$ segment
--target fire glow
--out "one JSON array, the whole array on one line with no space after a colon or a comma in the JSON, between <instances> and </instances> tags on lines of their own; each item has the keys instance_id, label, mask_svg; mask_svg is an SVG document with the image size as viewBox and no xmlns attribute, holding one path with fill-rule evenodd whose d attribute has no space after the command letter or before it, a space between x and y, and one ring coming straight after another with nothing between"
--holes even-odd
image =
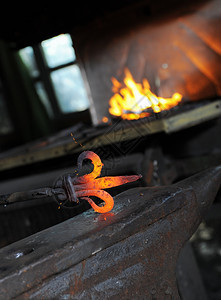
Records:
<instances>
[{"instance_id":1,"label":"fire glow","mask_svg":"<svg viewBox=\"0 0 221 300\"><path fill-rule=\"evenodd\" d=\"M152 113L150 112L158 113L164 110L168 110L180 103L182 99L182 95L178 93L174 93L171 98L164 98L156 96L155 94L151 92L149 83L147 79L143 79L142 84L135 82L130 71L126 67L125 72L124 84L121 84L116 78L112 77L112 81L113 85L112 90L114 93L109 102L110 107L109 110L110 114L114 116L120 117L124 119L132 120L147 117Z\"/></svg>"}]
</instances>

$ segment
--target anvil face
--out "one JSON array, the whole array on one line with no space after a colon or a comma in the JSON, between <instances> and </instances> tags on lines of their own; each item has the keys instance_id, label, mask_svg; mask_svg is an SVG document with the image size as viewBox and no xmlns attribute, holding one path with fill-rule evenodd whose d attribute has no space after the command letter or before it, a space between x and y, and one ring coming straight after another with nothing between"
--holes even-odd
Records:
<instances>
[{"instance_id":1,"label":"anvil face","mask_svg":"<svg viewBox=\"0 0 221 300\"><path fill-rule=\"evenodd\" d=\"M6 247L0 250L1 265L0 286L2 299L10 299L14 297L18 299L61 299L68 296L72 299L120 299L143 299L164 299L168 297L172 299L179 299L175 273L177 258L182 247L195 231L213 200L220 186L221 178L221 168L217 167L201 173L172 186L152 188L137 188L129 190L114 198L116 204L111 213L99 215L91 210L41 232Z\"/></svg>"}]
</instances>

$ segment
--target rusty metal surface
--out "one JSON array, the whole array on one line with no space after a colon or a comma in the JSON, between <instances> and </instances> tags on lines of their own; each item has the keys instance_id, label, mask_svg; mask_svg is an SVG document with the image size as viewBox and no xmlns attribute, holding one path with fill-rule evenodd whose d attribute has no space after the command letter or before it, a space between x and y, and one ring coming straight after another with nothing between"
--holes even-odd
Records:
<instances>
[{"instance_id":1,"label":"rusty metal surface","mask_svg":"<svg viewBox=\"0 0 221 300\"><path fill-rule=\"evenodd\" d=\"M0 299L106 299L179 299L175 273L176 263L178 255L185 242L190 238L198 226L219 189L221 181L221 167L216 167L193 176L174 185L163 187L131 189L115 197L115 206L112 212L105 215L99 215L90 210L76 217L6 247L0 250Z\"/></svg>"}]
</instances>

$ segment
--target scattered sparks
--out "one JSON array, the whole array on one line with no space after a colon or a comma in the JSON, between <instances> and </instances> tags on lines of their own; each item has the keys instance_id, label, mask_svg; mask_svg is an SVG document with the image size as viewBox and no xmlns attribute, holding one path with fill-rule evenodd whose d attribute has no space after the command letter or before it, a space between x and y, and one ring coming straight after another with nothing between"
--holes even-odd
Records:
<instances>
[{"instance_id":1,"label":"scattered sparks","mask_svg":"<svg viewBox=\"0 0 221 300\"><path fill-rule=\"evenodd\" d=\"M78 144L83 148L85 147L80 143L78 143L76 139L74 137L72 132L71 134L72 138L75 144Z\"/></svg>"}]
</instances>

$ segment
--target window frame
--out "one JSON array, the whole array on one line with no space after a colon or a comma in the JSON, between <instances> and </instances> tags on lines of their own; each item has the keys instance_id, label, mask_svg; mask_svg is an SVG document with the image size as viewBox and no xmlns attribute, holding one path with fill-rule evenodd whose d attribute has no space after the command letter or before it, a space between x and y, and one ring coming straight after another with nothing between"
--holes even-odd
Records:
<instances>
[{"instance_id":1,"label":"window frame","mask_svg":"<svg viewBox=\"0 0 221 300\"><path fill-rule=\"evenodd\" d=\"M61 64L55 67L50 67L47 62L46 56L45 56L43 47L40 42L38 44L30 46L33 50L36 66L39 72L38 76L31 76L34 84L39 83L43 85L52 110L52 121L57 122L55 121L64 122L63 127L61 123L59 128L63 128L79 121L84 117L86 123L91 123L90 107L83 111L79 111L66 113L62 112L62 110L59 105L59 101L54 88L54 85L51 78L51 73L58 70L74 65L80 67L76 55L74 60L70 61L71 62ZM69 35L72 41L71 34L67 33L63 33ZM85 82L85 78L82 75L82 80ZM85 83L86 87L87 83Z\"/></svg>"},{"instance_id":2,"label":"window frame","mask_svg":"<svg viewBox=\"0 0 221 300\"><path fill-rule=\"evenodd\" d=\"M80 111L64 113L60 107L58 98L55 92L54 85L51 78L51 73L58 70L74 65L77 65L80 69L80 64L75 56L75 59L67 63L61 64L55 67L50 67L47 62L42 45L39 42L38 44L26 46L32 48L37 69L39 74L34 76L29 73L32 80L37 93L36 83L40 83L42 84L47 95L48 100L51 107L52 113L50 116L52 133L55 133L60 130L73 126L78 123L83 121L85 123L90 125L92 123L90 111L90 107L84 111ZM8 94L7 82L5 82L5 79L0 76L0 80L3 84L0 84L0 91L3 95L5 105L8 112L9 118L12 125L12 131L8 133L4 134L0 134L1 140L0 146L0 150L9 148L21 143L20 142L20 133L17 129L16 119L14 115L16 113L14 109L11 104L10 97ZM86 92L87 90L87 82L85 82L86 78L82 74L82 80L84 80ZM70 37L72 41L71 34L67 33ZM16 50L19 51L23 49L23 48Z\"/></svg>"}]
</instances>

